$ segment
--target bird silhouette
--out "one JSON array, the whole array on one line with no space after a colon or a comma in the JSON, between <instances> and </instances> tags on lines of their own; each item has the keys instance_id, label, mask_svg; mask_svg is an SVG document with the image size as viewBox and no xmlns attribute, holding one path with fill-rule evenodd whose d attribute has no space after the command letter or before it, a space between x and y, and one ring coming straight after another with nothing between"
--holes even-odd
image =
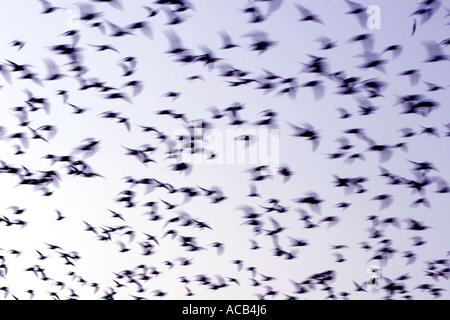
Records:
<instances>
[{"instance_id":1,"label":"bird silhouette","mask_svg":"<svg viewBox=\"0 0 450 320\"><path fill-rule=\"evenodd\" d=\"M0 91L3 107L0 111L0 189L2 194L0 226L4 238L0 250L1 299L127 299L215 298L225 297L298 300L305 299L445 299L450 270L450 251L445 242L446 197L450 192L445 152L450 130L445 107L448 84L444 80L450 39L437 33L449 24L450 12L440 0L422 0L415 4L404 4L405 19L385 15L382 22L396 27L382 34L370 25L372 7L353 1L308 4L278 0L251 0L242 5L223 2L214 14L213 4L183 0L158 0L144 5L116 0L79 1L67 8L47 0L40 0L32 6L6 6L2 9L8 26L0 63ZM231 157L243 150L251 155L244 163L230 163ZM361 260L367 264L367 275L349 274ZM396 12L398 5L385 2L383 10ZM23 33L23 21L34 27ZM21 277L27 281L26 287L19 285Z\"/></svg>"},{"instance_id":2,"label":"bird silhouette","mask_svg":"<svg viewBox=\"0 0 450 320\"><path fill-rule=\"evenodd\" d=\"M428 58L424 61L427 62L433 62L446 61L450 59L449 55L443 53L443 51L441 47L435 41L431 40L427 40L423 42L423 43L428 53Z\"/></svg>"},{"instance_id":3,"label":"bird silhouette","mask_svg":"<svg viewBox=\"0 0 450 320\"><path fill-rule=\"evenodd\" d=\"M255 30L247 33L242 36L243 37L250 37L253 41L253 42L250 46L250 50L257 51L259 51L257 55L260 55L276 45L278 41L273 41L269 40L269 37L267 33L259 30Z\"/></svg>"},{"instance_id":4,"label":"bird silhouette","mask_svg":"<svg viewBox=\"0 0 450 320\"><path fill-rule=\"evenodd\" d=\"M362 28L367 28L367 23L368 19L367 8L366 8L360 4L349 0L345 0L346 3L349 7L350 11L346 12L346 14L350 14L356 16L357 20L358 18L359 23Z\"/></svg>"},{"instance_id":5,"label":"bird silhouette","mask_svg":"<svg viewBox=\"0 0 450 320\"><path fill-rule=\"evenodd\" d=\"M300 21L308 21L315 22L320 24L324 24L323 23L319 16L315 14L311 11L305 7L297 3L295 5L296 7L299 11L302 16L299 20Z\"/></svg>"}]
</instances>

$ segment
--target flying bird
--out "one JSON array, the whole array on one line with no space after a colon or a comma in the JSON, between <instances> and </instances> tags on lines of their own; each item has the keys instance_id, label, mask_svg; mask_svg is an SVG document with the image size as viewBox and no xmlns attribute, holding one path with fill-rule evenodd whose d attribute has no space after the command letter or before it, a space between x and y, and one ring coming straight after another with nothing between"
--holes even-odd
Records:
<instances>
[{"instance_id":1,"label":"flying bird","mask_svg":"<svg viewBox=\"0 0 450 320\"><path fill-rule=\"evenodd\" d=\"M300 4L296 3L295 4L296 8L297 8L302 16L299 20L300 21L308 21L315 22L320 24L324 24L318 15L313 13L313 12L308 9Z\"/></svg>"},{"instance_id":2,"label":"flying bird","mask_svg":"<svg viewBox=\"0 0 450 320\"><path fill-rule=\"evenodd\" d=\"M269 40L269 35L265 32L264 31L256 30L257 31L252 31L245 34L241 37L247 37L252 38L253 42L250 46L250 50L254 51L258 51L258 55L260 55L276 45L277 45L277 41L275 41Z\"/></svg>"}]
</instances>

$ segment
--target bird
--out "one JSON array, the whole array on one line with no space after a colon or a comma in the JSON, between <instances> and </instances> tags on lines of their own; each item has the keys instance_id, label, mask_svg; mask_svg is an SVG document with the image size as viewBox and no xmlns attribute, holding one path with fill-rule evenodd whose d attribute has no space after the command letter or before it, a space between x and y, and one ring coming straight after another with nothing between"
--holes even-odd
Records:
<instances>
[{"instance_id":1,"label":"bird","mask_svg":"<svg viewBox=\"0 0 450 320\"><path fill-rule=\"evenodd\" d=\"M382 54L386 53L387 52L392 52L392 54L393 60L397 59L401 54L403 51L403 47L400 45L390 45L383 50Z\"/></svg>"},{"instance_id":2,"label":"bird","mask_svg":"<svg viewBox=\"0 0 450 320\"><path fill-rule=\"evenodd\" d=\"M296 8L297 8L302 16L299 20L300 21L308 21L315 22L320 24L324 24L318 15L315 14L311 11L305 7L300 4L296 3L295 4Z\"/></svg>"},{"instance_id":3,"label":"bird","mask_svg":"<svg viewBox=\"0 0 450 320\"><path fill-rule=\"evenodd\" d=\"M41 14L49 14L54 12L58 10L62 10L62 8L58 7L56 7L52 6L50 2L46 0L38 0L42 3L41 4L43 7Z\"/></svg>"},{"instance_id":4,"label":"bird","mask_svg":"<svg viewBox=\"0 0 450 320\"><path fill-rule=\"evenodd\" d=\"M321 46L320 50L329 50L334 48L337 46L337 42L335 41L333 41L329 38L325 36L320 36L316 41L320 42Z\"/></svg>"},{"instance_id":5,"label":"bird","mask_svg":"<svg viewBox=\"0 0 450 320\"><path fill-rule=\"evenodd\" d=\"M94 45L88 44L91 46L97 49L97 51L105 51L109 50L119 53L119 51L115 48L110 45Z\"/></svg>"},{"instance_id":6,"label":"bird","mask_svg":"<svg viewBox=\"0 0 450 320\"><path fill-rule=\"evenodd\" d=\"M374 43L374 39L372 34L370 33L362 33L364 34L359 34L349 39L348 42L352 43L356 42L360 42L363 48L365 53L373 53Z\"/></svg>"},{"instance_id":7,"label":"bird","mask_svg":"<svg viewBox=\"0 0 450 320\"><path fill-rule=\"evenodd\" d=\"M128 28L118 26L118 25L111 22L107 20L105 20L106 23L109 27L111 32L109 36L112 37L122 37L132 35L134 35L135 34L127 29Z\"/></svg>"},{"instance_id":8,"label":"bird","mask_svg":"<svg viewBox=\"0 0 450 320\"><path fill-rule=\"evenodd\" d=\"M381 224L386 225L391 225L397 228L400 228L400 225L398 219L394 217L390 217L392 218L387 218L381 221Z\"/></svg>"},{"instance_id":9,"label":"bird","mask_svg":"<svg viewBox=\"0 0 450 320\"><path fill-rule=\"evenodd\" d=\"M420 222L416 220L410 218L405 221L409 224L408 229L409 230L419 231L423 231L430 228L429 226L424 225Z\"/></svg>"},{"instance_id":10,"label":"bird","mask_svg":"<svg viewBox=\"0 0 450 320\"><path fill-rule=\"evenodd\" d=\"M63 216L61 212L62 211L56 210L57 216L56 220L59 221L60 221L66 218L66 217Z\"/></svg>"},{"instance_id":11,"label":"bird","mask_svg":"<svg viewBox=\"0 0 450 320\"><path fill-rule=\"evenodd\" d=\"M18 47L17 51L19 51L25 46L25 42L18 40L13 40L10 44L10 46L14 47Z\"/></svg>"},{"instance_id":12,"label":"bird","mask_svg":"<svg viewBox=\"0 0 450 320\"><path fill-rule=\"evenodd\" d=\"M444 80L450 40L436 33L449 25L450 11L442 0L421 0L413 7L404 5L410 17L396 21L395 30L381 33L370 27L374 7L354 1L316 3L307 8L303 1L249 0L242 6L228 3L217 7L217 14L210 14L213 4L183 0L158 0L144 5L118 0L79 1L67 8L48 0L38 0L33 6L4 7L8 25L0 67L0 92L4 107L0 111L0 187L2 194L0 229L8 240L0 246L0 290L4 299L164 299L190 297L213 299L236 292L243 298L300 300L315 298L331 300L364 299L445 299L448 295L446 284L450 276L450 248L445 246L445 200L450 191L445 153L450 130L445 110L448 84ZM360 257L368 262L367 275L350 274ZM241 163L230 163L230 159L242 150L250 155ZM23 19L36 30L21 32ZM382 9L395 12L396 4L385 2ZM335 32L340 25L350 30L346 33ZM15 280L28 278L25 288ZM405 269L396 273L394 265Z\"/></svg>"},{"instance_id":13,"label":"bird","mask_svg":"<svg viewBox=\"0 0 450 320\"><path fill-rule=\"evenodd\" d=\"M307 196L299 198L296 201L299 203L305 204L309 204L309 205L314 212L319 213L320 213L321 209L320 208L320 204L325 201L324 200L319 198L317 193L313 191L307 193Z\"/></svg>"},{"instance_id":14,"label":"bird","mask_svg":"<svg viewBox=\"0 0 450 320\"><path fill-rule=\"evenodd\" d=\"M261 248L255 240L251 239L250 238L251 245L250 250L256 250L261 249Z\"/></svg>"},{"instance_id":15,"label":"bird","mask_svg":"<svg viewBox=\"0 0 450 320\"><path fill-rule=\"evenodd\" d=\"M319 225L321 223L328 223L328 228L335 226L340 220L340 218L336 216L329 216L324 218L319 221Z\"/></svg>"},{"instance_id":16,"label":"bird","mask_svg":"<svg viewBox=\"0 0 450 320\"><path fill-rule=\"evenodd\" d=\"M426 240L425 242L422 237L417 236L415 237L410 238L413 240L413 244L411 245L416 246L421 246L425 244L426 244Z\"/></svg>"},{"instance_id":17,"label":"bird","mask_svg":"<svg viewBox=\"0 0 450 320\"><path fill-rule=\"evenodd\" d=\"M317 80L312 80L314 81L309 81L301 85L303 87L309 87L313 89L315 100L321 100L323 97L325 93L325 87L322 82L323 81Z\"/></svg>"},{"instance_id":18,"label":"bird","mask_svg":"<svg viewBox=\"0 0 450 320\"><path fill-rule=\"evenodd\" d=\"M392 195L388 194L381 194L377 196L371 199L380 201L380 209L378 210L382 210L388 208L393 202Z\"/></svg>"},{"instance_id":19,"label":"bird","mask_svg":"<svg viewBox=\"0 0 450 320\"><path fill-rule=\"evenodd\" d=\"M152 39L153 39L153 33L152 29L147 21L140 21L131 24L125 27L126 29L133 30L140 30L147 38Z\"/></svg>"},{"instance_id":20,"label":"bird","mask_svg":"<svg viewBox=\"0 0 450 320\"><path fill-rule=\"evenodd\" d=\"M175 25L183 23L185 20L180 16L182 15L177 14L177 12L176 10L172 10L165 7L164 6L163 11L166 13L168 20L166 24L169 25Z\"/></svg>"},{"instance_id":21,"label":"bird","mask_svg":"<svg viewBox=\"0 0 450 320\"><path fill-rule=\"evenodd\" d=\"M118 244L120 247L120 248L119 252L124 253L130 251L131 249L126 247L126 246L123 242L119 241Z\"/></svg>"},{"instance_id":22,"label":"bird","mask_svg":"<svg viewBox=\"0 0 450 320\"><path fill-rule=\"evenodd\" d=\"M301 137L305 138L310 141L312 141L312 145L313 151L317 150L317 149L319 145L320 136L319 134L311 124L307 123L305 123L302 127L295 125L289 123L289 124L296 132L293 136Z\"/></svg>"},{"instance_id":23,"label":"bird","mask_svg":"<svg viewBox=\"0 0 450 320\"><path fill-rule=\"evenodd\" d=\"M77 4L77 6L80 11L80 20L83 21L91 21L101 17L103 14L103 12L96 12L95 8L92 4L88 3L81 3ZM115 1L117 0L112 0Z\"/></svg>"},{"instance_id":24,"label":"bird","mask_svg":"<svg viewBox=\"0 0 450 320\"><path fill-rule=\"evenodd\" d=\"M337 263L341 263L346 261L346 260L343 256L343 255L339 253L335 253L333 254L336 258L335 262Z\"/></svg>"},{"instance_id":25,"label":"bird","mask_svg":"<svg viewBox=\"0 0 450 320\"><path fill-rule=\"evenodd\" d=\"M170 48L166 53L173 55L178 55L185 52L189 51L188 49L183 47L181 38L174 31L169 29L164 32L164 33L168 39L169 40Z\"/></svg>"},{"instance_id":26,"label":"bird","mask_svg":"<svg viewBox=\"0 0 450 320\"><path fill-rule=\"evenodd\" d=\"M412 69L404 71L398 75L404 76L408 76L410 80L410 84L413 86L417 85L419 83L421 75L420 74L420 70L416 69Z\"/></svg>"},{"instance_id":27,"label":"bird","mask_svg":"<svg viewBox=\"0 0 450 320\"><path fill-rule=\"evenodd\" d=\"M218 255L222 255L224 251L224 247L223 243L217 242L215 242L211 244L211 246L216 248L217 249L217 253Z\"/></svg>"},{"instance_id":28,"label":"bird","mask_svg":"<svg viewBox=\"0 0 450 320\"><path fill-rule=\"evenodd\" d=\"M340 107L335 109L339 112L340 116L340 119L347 119L351 117L352 117L352 115L347 109Z\"/></svg>"},{"instance_id":29,"label":"bird","mask_svg":"<svg viewBox=\"0 0 450 320\"><path fill-rule=\"evenodd\" d=\"M287 165L285 165L280 167L279 166L278 173L279 175L283 176L284 182L286 182L290 179L293 174L293 173Z\"/></svg>"},{"instance_id":30,"label":"bird","mask_svg":"<svg viewBox=\"0 0 450 320\"><path fill-rule=\"evenodd\" d=\"M251 20L247 21L250 23L259 23L266 20L266 18L262 13L260 9L256 6L249 6L242 10L242 12L250 14Z\"/></svg>"},{"instance_id":31,"label":"bird","mask_svg":"<svg viewBox=\"0 0 450 320\"><path fill-rule=\"evenodd\" d=\"M156 16L159 12L159 10L152 8L148 6L142 6L145 10L146 8L147 14L148 12L147 18Z\"/></svg>"},{"instance_id":32,"label":"bird","mask_svg":"<svg viewBox=\"0 0 450 320\"><path fill-rule=\"evenodd\" d=\"M446 54L444 54L442 48L435 41L431 40L422 41L427 51L428 55L428 59L424 61L430 63L435 62L446 61L450 60L450 56Z\"/></svg>"},{"instance_id":33,"label":"bird","mask_svg":"<svg viewBox=\"0 0 450 320\"><path fill-rule=\"evenodd\" d=\"M141 93L143 91L144 85L142 81L134 80L133 80L126 83L122 86L122 88L127 87L131 87L133 91L132 96L135 97Z\"/></svg>"}]
</instances>

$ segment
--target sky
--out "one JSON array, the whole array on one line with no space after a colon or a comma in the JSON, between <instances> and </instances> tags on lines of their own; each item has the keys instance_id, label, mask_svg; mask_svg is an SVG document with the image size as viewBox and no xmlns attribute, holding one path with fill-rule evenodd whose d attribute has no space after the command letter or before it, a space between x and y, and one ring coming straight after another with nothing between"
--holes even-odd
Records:
<instances>
[{"instance_id":1,"label":"sky","mask_svg":"<svg viewBox=\"0 0 450 320\"><path fill-rule=\"evenodd\" d=\"M0 0L0 64L11 79L0 75L0 213L0 260L7 268L0 279L6 299L30 299L29 289L34 299L102 299L114 290L116 299L146 298L151 299L317 299L335 298L364 299L448 299L448 262L435 263L449 256L449 193L436 193L450 179L449 151L448 61L426 62L430 40L446 55L450 20L447 0L425 8L433 12L428 19L412 14L425 5L418 1L358 1L363 8L377 5L379 28L370 29L351 14L348 1L247 1L203 0L187 2L184 11L177 5L138 0L108 3L53 0L50 5L61 8L44 15L41 1ZM69 58L55 53L52 47L73 41L63 34L74 28L79 31L77 62L87 68L87 73L77 77ZM203 61L179 62L180 55L171 54L170 34L176 34L190 54L199 59L207 47L219 60L207 65ZM420 95L421 101L436 101L440 105L427 115L402 113L406 108L398 101L407 95ZM211 124L196 143L205 149L203 154L194 154L178 136L190 136L189 126L203 121ZM60 177L46 189L20 184L27 171L35 178L52 169ZM83 161L97 176L72 175L68 163L46 160L47 155L72 156L72 162ZM151 33L132 29L130 35L115 38L110 23L123 27L145 20ZM262 53L252 50L253 33L263 32L275 44ZM311 277L330 270L336 272L327 292L320 283L310 288ZM345 188L335 186L335 178L367 178L363 185ZM257 233L244 217L244 207L258 214L263 229ZM355 76L359 93L340 95L342 81ZM171 193L165 188L126 183L130 179L168 183L178 190ZM378 97L371 97L363 86L370 80L385 84ZM41 82L21 78L23 72L14 72L10 61L27 67ZM145 154L154 161L143 163L139 157L127 155L127 149L156 148ZM92 21L77 21L86 11L86 2L102 15ZM296 4L304 6L319 17L320 21L303 21ZM341 158L332 159L344 136L353 147ZM98 82L115 89L106 93L94 88L82 90L83 81ZM389 146L390 155L384 162L376 151L368 151L372 144ZM322 57L327 67L323 72L315 73L308 66L315 57ZM63 78L48 81L48 59L56 64ZM123 58L135 57L136 63L131 76L124 76ZM26 90L48 102L49 109L32 109L40 104L30 101ZM266 179L253 181L252 167L267 166ZM314 142L295 134L310 125L318 138ZM283 79L291 79L296 94L280 94ZM383 69L361 67L373 56L384 61ZM238 46L224 50L220 34L225 31ZM296 201L312 194L323 201L316 207ZM226 199L215 204L205 190L216 188ZM78 151L88 139L99 141L93 153ZM409 218L431 227L422 231L409 230ZM387 295L386 285L399 282L406 290ZM123 84L134 80L144 84L139 95ZM225 109L241 104L243 108L236 113L243 124L233 124L233 113ZM188 251L192 246L181 246L183 237L194 237L198 251ZM419 194L409 184L426 178L429 182ZM388 193L393 201L384 208L374 197ZM264 21L253 23L249 7L259 9ZM199 229L182 223L193 219L207 224L210 228ZM322 97L306 85L314 80L324 87ZM102 230L117 227L108 241L99 241ZM149 202L155 202L160 220L151 221ZM416 84L402 73L409 69L421 74ZM258 125L268 111L274 113L271 126ZM132 191L134 207L116 200ZM320 38L327 37L337 46L323 51ZM223 77L232 68L247 72L246 76ZM155 132L143 132L142 127L153 127L168 137L163 142ZM183 160L191 165L187 173L173 170ZM199 193L190 199L179 190L188 186ZM185 115L181 119L157 113L163 109ZM429 162L434 169L417 171L415 163ZM362 116L360 106L377 106L375 112ZM351 39L369 33L372 45ZM170 158L170 152L183 146L184 157ZM128 100L105 98L110 92L125 94ZM384 169L402 182L389 185ZM365 134L359 137L344 131L363 127ZM152 254L143 256L143 243L152 243ZM378 289L368 285L376 267ZM286 165L293 174L287 179L278 173ZM292 238L304 240L308 246L292 247ZM357 152L365 158L351 162L344 159ZM211 107L217 108L224 117L212 119ZM249 197L250 185L255 185L260 197ZM342 119L337 108L345 108L352 116ZM321 220L337 216L338 223L331 226ZM414 252L416 260L409 264L404 252ZM402 48L397 58L388 48L395 45ZM211 244L221 242L225 248L221 255ZM258 88L266 83L277 84L271 91ZM103 118L107 112L121 113L115 119ZM17 219L28 222L25 226L7 224ZM174 14L183 20L178 24L168 23ZM98 46L111 45L115 50L96 51ZM233 87L232 82L251 78L248 83ZM47 124L57 129L51 135L42 128ZM409 128L416 134L405 138L402 129ZM269 235L278 225L285 228L275 236ZM144 5L158 11L149 18ZM6 173L7 167L19 168L19 174ZM198 281L199 274L210 278L209 284ZM13 138L19 132L26 134L26 141ZM155 236L158 242L146 241L146 233ZM411 205L423 197L428 205ZM311 216L307 221L300 221L302 211ZM283 211L271 210L273 199ZM101 21L104 32L90 25ZM87 110L77 115L71 105ZM16 39L25 43L22 48L12 45ZM351 204L344 210L335 205L344 202ZM235 138L249 136L249 145ZM430 92L428 83L443 88ZM285 252L279 257L273 253L277 247ZM67 102L57 91L68 91ZM141 280L141 265L149 280ZM370 237L374 230L382 233L379 238ZM89 223L99 234L85 230ZM243 269L231 263L242 259ZM392 217L398 224L381 223ZM177 236L165 235L168 230L176 230ZM426 128L433 128L438 134L427 134ZM119 213L123 219L113 218L111 211ZM24 106L26 117L15 108ZM42 272L24 271L29 268L46 270ZM66 218L57 221L57 210ZM181 93L175 98L166 95L171 92ZM34 132L46 139L32 139ZM16 215L14 207L27 210ZM391 147L403 142L408 148ZM122 275L132 269L131 279ZM126 118L130 128L118 121ZM355 291L356 283L366 291ZM417 246L412 245L420 240L427 243ZM183 258L193 262L182 266ZM169 209L163 201L177 206ZM360 248L364 241L371 249ZM207 160L213 151L217 158ZM264 78L275 74L274 81ZM308 222L317 228L305 228ZM252 241L260 247L254 251ZM275 289L276 296L266 294ZM296 293L302 287L307 293ZM214 284L227 286L215 289Z\"/></svg>"}]
</instances>

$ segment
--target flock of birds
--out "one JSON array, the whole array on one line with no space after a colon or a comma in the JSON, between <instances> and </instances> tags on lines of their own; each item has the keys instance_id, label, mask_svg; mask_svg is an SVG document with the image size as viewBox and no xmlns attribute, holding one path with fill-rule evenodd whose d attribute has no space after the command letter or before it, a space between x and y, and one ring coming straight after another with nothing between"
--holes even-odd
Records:
<instances>
[{"instance_id":1,"label":"flock of birds","mask_svg":"<svg viewBox=\"0 0 450 320\"><path fill-rule=\"evenodd\" d=\"M135 121L126 112L136 99L147 94L145 81L138 78L140 63L145 57L121 55L120 39L139 38L152 42L157 33L166 38L169 47L161 49L175 69L190 65L203 65L202 73L189 75L185 81L206 86L210 76L218 77L230 88L240 88L293 101L312 90L315 101L330 100L336 95L351 97L357 108L336 108L335 121L343 123L356 117L370 117L378 113L387 99L384 94L391 83L382 80L390 68L406 54L401 43L394 43L375 53L376 34L365 27L368 16L365 5L349 0L342 1L349 9L341 15L359 24L361 32L349 38L348 45L361 44L361 75L331 69L328 57L342 44L324 35L318 39L320 56L307 53L308 61L304 61L294 76L285 76L263 68L261 72L246 70L221 57L222 51L247 50L257 60L279 45L263 27L284 7L290 6L299 13L299 23L308 28L328 23L320 15L308 9L305 3L276 0L250 0L238 14L245 16L252 31L243 34L241 42L223 30L217 33L223 45L215 52L205 45L198 45L199 50L186 46L176 30L197 17L194 3L184 0L158 0L140 8L140 18L129 17L121 0L92 0L76 4L80 27L66 30L48 50L49 56L43 58L47 73L37 72L38 68L23 61L20 54L28 49L27 39L11 39L9 45L16 56L1 59L0 96L15 87L24 86L22 106L6 106L14 120L0 123L0 143L13 152L7 161L4 151L0 152L0 179L13 179L18 188L32 187L33 192L46 199L57 196L69 177L123 186L122 190L107 203L101 204L107 210L93 220L104 218L105 224L82 220L82 232L92 241L114 249L120 260L136 255L150 259L158 255L162 263L142 263L123 270L101 270L105 274L111 274L109 282L88 279L77 267L84 259L82 250L66 250L62 244L30 239L36 245L35 252L25 253L12 242L0 243L0 288L5 298L24 299L40 298L63 299L99 298L104 299L141 299L197 297L215 298L215 292L232 289L253 292L248 298L269 299L306 299L314 292L317 298L336 299L369 298L374 285L383 299L412 299L416 296L438 298L447 292L450 267L448 242L442 244L443 254L431 260L421 260L421 248L428 245L427 230L446 226L430 225L411 214L390 212L396 198L391 192L375 193L368 187L373 180L403 190L411 190L413 198L404 210L433 208L430 198L449 196L450 186L432 162L409 159L407 153L414 140L423 137L450 138L450 123L439 126L398 127L398 142L380 144L364 127L348 127L335 137L336 149L325 151L323 131L306 122L300 124L289 115L287 122L282 107L263 110L256 121L243 115L249 109L244 100L222 107L211 106L204 109L210 115L200 120L190 115L188 108L170 107L154 110L154 119ZM344 191L346 199L332 205L320 190L311 190L292 200L285 199L269 187L276 179L295 188L303 182L295 177L299 169L296 163L273 166L269 164L250 165L242 176L232 178L249 187L244 202L236 202L225 187L199 185L189 182L202 167L185 160L183 154L201 154L210 160L223 156L216 150L203 147L208 131L226 119L228 128L286 128L296 142L311 144L310 153L325 157L330 166L355 164L365 162L381 169L378 176L332 176L333 187ZM51 116L55 108L66 108L71 122L87 115L99 122L114 121L117 132L141 132L150 141L138 147L120 146L122 153L113 157L128 157L145 169L162 163L165 170L181 173L183 185L170 181L170 174L165 177L127 175L120 181L112 181L89 162L101 153L104 141L90 136L74 146L71 153L60 154L56 145L53 153L40 154L31 167L20 162L33 148L44 144L51 148L64 124L53 123ZM366 216L367 237L350 243L331 244L331 254L335 259L328 268L300 278L283 279L283 267L275 274L264 274L264 261L254 264L241 255L233 257L228 242L233 242L237 231L248 239L246 251L267 254L267 261L280 261L280 266L288 266L301 270L302 252L306 247L314 247L314 240L302 237L310 232L322 233L339 227L359 199L379 203L379 214ZM424 81L421 68L406 69L395 77L408 79L411 88L421 83L429 88L422 92L397 96L396 105L402 117L415 116L418 122L429 118L437 109L447 107L435 95L446 90L447 85ZM396 257L406 268L418 264L425 281L400 270L395 278L385 276L351 279L344 289L335 283L343 271L336 266L349 264L348 249L371 256L370 263L378 263L384 268ZM419 3L410 16L412 40L430 20L450 24L450 11L438 0L426 0ZM39 206L29 209L16 202L0 213L0 230L25 235L32 222L27 218L28 211L39 212ZM86 54L91 50L98 56L116 54L121 84L117 86L108 74L93 75ZM439 64L446 69L450 56L446 52L450 42L449 38L423 41L427 53L422 65ZM210 242L217 228L229 219L229 212L211 219L211 212L221 212L220 207L230 202L242 216L235 221L233 232ZM97 112L94 106L74 102L72 96L80 93L84 96L93 95L118 108ZM209 260L229 264L227 274L203 273L205 266L196 264L197 256L206 254ZM24 292L7 280L16 271L34 276L38 281ZM153 287L156 278L173 275L183 292L177 296L171 295L171 287ZM399 154L408 159L403 165L411 169L412 174L408 176L387 169L388 163ZM38 0L43 7L39 14L50 19L66 8L56 6L46 0ZM169 88L160 98L161 104L169 105L181 99L184 92ZM56 226L81 219L55 207L54 222ZM400 234L413 235L408 246L400 249L390 236L391 226ZM190 134L174 136L162 126L166 120L175 122ZM233 138L248 149L257 142L255 135L244 133ZM106 13L112 10L131 21L122 26L111 22ZM86 32L94 32L106 41L93 44L82 41ZM197 201L209 207L193 214L184 208ZM164 245L175 245L182 254L172 260ZM13 270L27 253L30 258L23 270ZM60 86L57 91L48 89L45 96L34 93L51 85ZM378 71L381 77L365 79L364 71ZM136 212L143 213L146 223L135 224ZM282 222L285 216L296 217L290 224ZM79 292L81 288L90 288L90 297ZM277 286L280 280L288 280L291 286ZM50 265L56 265L64 272L60 276ZM203 134L199 137L194 134L199 125ZM301 80L304 75L312 76L306 81ZM183 274L189 267L194 273ZM79 228L75 221L69 228Z\"/></svg>"}]
</instances>

